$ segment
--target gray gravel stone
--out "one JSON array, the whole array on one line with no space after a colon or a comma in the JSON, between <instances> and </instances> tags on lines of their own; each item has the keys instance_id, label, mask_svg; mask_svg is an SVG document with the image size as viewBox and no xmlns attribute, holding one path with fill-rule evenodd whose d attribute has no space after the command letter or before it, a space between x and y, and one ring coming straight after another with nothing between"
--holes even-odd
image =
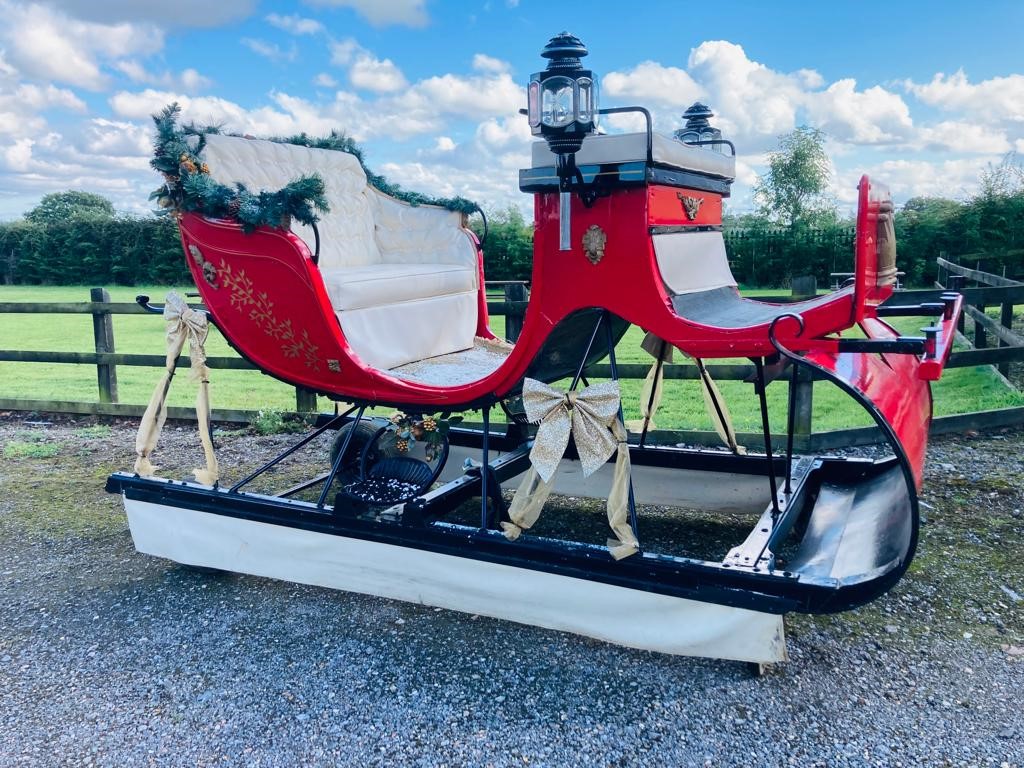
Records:
<instances>
[{"instance_id":1,"label":"gray gravel stone","mask_svg":"<svg viewBox=\"0 0 1024 768\"><path fill-rule=\"evenodd\" d=\"M131 425L115 426L109 438L84 440L79 423L32 427L63 446L55 459L3 461L0 488L0 766L294 766L298 765L421 766L1024 766L1023 662L998 648L1022 645L1022 621L998 585L1024 590L1018 565L984 559L1022 530L1009 511L1024 506L1020 488L1009 485L990 499L992 478L1022 473L1020 433L1009 434L1007 452L994 451L992 439L936 441L927 491L934 519L922 541L922 564L880 602L837 617L792 617L788 622L790 660L757 679L741 664L637 652L541 629L358 595L236 575L206 575L135 553L117 500L100 489L107 471L130 465ZM220 456L226 468L267 456L290 438L221 435ZM182 475L200 459L190 430L169 431L157 461ZM0 443L29 428L14 419L0 420ZM962 468L964 483L948 483L936 461ZM969 510L975 518L973 543L956 524ZM948 570L929 565L946 558Z\"/></svg>"}]
</instances>

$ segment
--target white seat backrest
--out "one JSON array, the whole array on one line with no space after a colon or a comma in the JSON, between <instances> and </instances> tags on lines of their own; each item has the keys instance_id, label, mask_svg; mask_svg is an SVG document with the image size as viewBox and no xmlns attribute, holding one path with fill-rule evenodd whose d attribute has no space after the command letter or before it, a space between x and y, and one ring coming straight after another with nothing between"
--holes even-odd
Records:
<instances>
[{"instance_id":1,"label":"white seat backrest","mask_svg":"<svg viewBox=\"0 0 1024 768\"><path fill-rule=\"evenodd\" d=\"M324 181L330 212L322 215L318 227L321 241L320 264L322 269L373 265L381 262L381 255L377 246L370 194L365 174L357 158L348 152L309 148L285 143L209 134L202 158L208 164L212 178L224 184L243 183L251 192L276 191L302 176L318 173ZM293 222L292 229L314 251L314 238L312 228Z\"/></svg>"},{"instance_id":2,"label":"white seat backrest","mask_svg":"<svg viewBox=\"0 0 1024 768\"><path fill-rule=\"evenodd\" d=\"M427 205L413 206L408 203L391 197L375 189L371 189L370 197L373 202L373 214L376 225L377 244L385 263L418 264L459 264L477 271L477 249L462 227L463 217L461 213Z\"/></svg>"},{"instance_id":3,"label":"white seat backrest","mask_svg":"<svg viewBox=\"0 0 1024 768\"><path fill-rule=\"evenodd\" d=\"M675 295L710 290L727 286L738 286L728 263L723 234L717 231L696 231L653 235L653 240L659 269L664 283Z\"/></svg>"}]
</instances>

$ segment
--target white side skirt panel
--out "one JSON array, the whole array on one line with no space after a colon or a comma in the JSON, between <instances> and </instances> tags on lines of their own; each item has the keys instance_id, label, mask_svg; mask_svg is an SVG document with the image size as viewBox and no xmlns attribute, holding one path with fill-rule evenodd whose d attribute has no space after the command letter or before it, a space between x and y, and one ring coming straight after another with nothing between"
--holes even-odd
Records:
<instances>
[{"instance_id":1,"label":"white side skirt panel","mask_svg":"<svg viewBox=\"0 0 1024 768\"><path fill-rule=\"evenodd\" d=\"M482 615L583 635L628 647L677 654L767 663L786 660L782 617L744 609L726 607L499 564L167 506L125 499L125 507L137 551L184 563L345 590Z\"/></svg>"}]
</instances>

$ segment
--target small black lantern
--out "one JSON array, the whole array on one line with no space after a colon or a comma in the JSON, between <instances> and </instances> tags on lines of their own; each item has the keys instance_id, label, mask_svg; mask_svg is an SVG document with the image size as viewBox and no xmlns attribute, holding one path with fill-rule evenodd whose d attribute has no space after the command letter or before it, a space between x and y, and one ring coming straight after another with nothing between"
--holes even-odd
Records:
<instances>
[{"instance_id":1,"label":"small black lantern","mask_svg":"<svg viewBox=\"0 0 1024 768\"><path fill-rule=\"evenodd\" d=\"M598 82L593 72L583 68L580 59L589 53L579 38L564 31L550 40L540 54L550 62L544 71L531 75L528 90L528 119L533 135L543 136L552 152L560 156L572 155L579 150L586 135L595 131L598 123Z\"/></svg>"},{"instance_id":2,"label":"small black lantern","mask_svg":"<svg viewBox=\"0 0 1024 768\"><path fill-rule=\"evenodd\" d=\"M722 140L722 131L710 125L709 119L715 115L708 106L699 102L695 102L681 115L686 121L685 127L674 132L675 138L684 143L710 147L724 154L726 145Z\"/></svg>"}]
</instances>

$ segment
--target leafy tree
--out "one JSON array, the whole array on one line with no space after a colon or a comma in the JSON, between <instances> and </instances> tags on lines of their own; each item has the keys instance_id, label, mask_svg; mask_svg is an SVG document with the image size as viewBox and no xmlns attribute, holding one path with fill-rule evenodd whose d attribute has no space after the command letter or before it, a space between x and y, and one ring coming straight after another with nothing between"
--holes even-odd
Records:
<instances>
[{"instance_id":1,"label":"leafy tree","mask_svg":"<svg viewBox=\"0 0 1024 768\"><path fill-rule=\"evenodd\" d=\"M485 273L488 280L529 280L532 273L533 239L533 227L526 223L521 212L518 208L511 206L504 210L491 212L488 216L488 233L484 247ZM478 236L482 236L482 226L475 225Z\"/></svg>"},{"instance_id":2,"label":"leafy tree","mask_svg":"<svg viewBox=\"0 0 1024 768\"><path fill-rule=\"evenodd\" d=\"M97 194L74 190L47 194L41 200L39 204L25 215L25 219L32 223L43 224L58 223L85 216L113 219L114 209L109 200Z\"/></svg>"},{"instance_id":3,"label":"leafy tree","mask_svg":"<svg viewBox=\"0 0 1024 768\"><path fill-rule=\"evenodd\" d=\"M830 178L830 160L824 148L825 134L816 128L801 126L779 138L779 148L768 155L768 172L759 178L754 190L755 198L763 215L773 221L786 226L808 225L835 223L835 206L824 197Z\"/></svg>"}]
</instances>

